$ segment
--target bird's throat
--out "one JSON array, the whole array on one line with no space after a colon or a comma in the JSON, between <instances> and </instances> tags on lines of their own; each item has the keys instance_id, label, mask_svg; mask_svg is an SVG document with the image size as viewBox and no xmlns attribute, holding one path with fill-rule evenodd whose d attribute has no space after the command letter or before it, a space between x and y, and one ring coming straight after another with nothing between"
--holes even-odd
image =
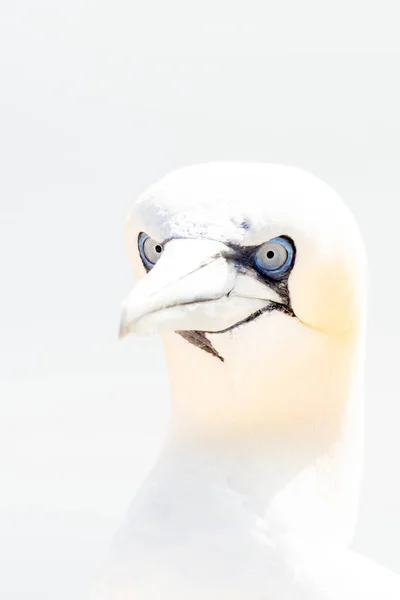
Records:
<instances>
[{"instance_id":1,"label":"bird's throat","mask_svg":"<svg viewBox=\"0 0 400 600\"><path fill-rule=\"evenodd\" d=\"M286 378L278 372L274 381L272 369L266 379L255 356L235 364L234 358L225 352L226 360L222 362L173 335L166 342L167 358L171 389L171 420L166 444L160 460L176 482L193 480L197 490L218 486L228 494L238 495L257 517L265 519L279 533L322 537L335 543L348 544L351 539L355 522L362 457L362 409L360 401L360 375L354 343L341 343L319 350L313 364L307 356L304 362L287 369ZM305 346L304 353L311 352L312 342L309 347ZM229 338L226 347L234 345Z\"/></svg>"}]
</instances>

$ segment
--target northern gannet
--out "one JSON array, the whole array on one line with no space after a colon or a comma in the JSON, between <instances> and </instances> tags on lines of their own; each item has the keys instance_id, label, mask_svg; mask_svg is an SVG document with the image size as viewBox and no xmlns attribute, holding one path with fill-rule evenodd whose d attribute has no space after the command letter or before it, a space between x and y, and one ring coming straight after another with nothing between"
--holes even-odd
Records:
<instances>
[{"instance_id":1,"label":"northern gannet","mask_svg":"<svg viewBox=\"0 0 400 600\"><path fill-rule=\"evenodd\" d=\"M126 240L138 282L123 305L119 335L162 333L171 387L171 421L161 456L131 506L119 537L118 557L107 597L113 600L284 600L400 600L399 577L349 549L355 522L362 461L362 381L366 304L366 260L361 236L352 215L335 192L317 178L301 169L270 164L212 163L180 168L160 180L138 198L126 222Z\"/></svg>"}]
</instances>

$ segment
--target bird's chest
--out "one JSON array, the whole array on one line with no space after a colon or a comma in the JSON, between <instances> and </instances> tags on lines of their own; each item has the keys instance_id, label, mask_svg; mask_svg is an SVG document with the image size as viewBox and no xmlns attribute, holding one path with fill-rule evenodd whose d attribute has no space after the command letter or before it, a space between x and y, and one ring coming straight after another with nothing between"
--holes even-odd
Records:
<instances>
[{"instance_id":1,"label":"bird's chest","mask_svg":"<svg viewBox=\"0 0 400 600\"><path fill-rule=\"evenodd\" d=\"M139 500L133 506L121 531L116 570L118 584L123 594L106 597L114 600L135 598L135 600L199 599L238 600L275 600L293 597L288 595L288 586L294 591L291 567L277 541L270 536L263 520L254 513L241 496L223 488L212 486L208 489L191 494L174 489L162 494L146 495L146 502ZM303 598L298 587L296 600Z\"/></svg>"}]
</instances>

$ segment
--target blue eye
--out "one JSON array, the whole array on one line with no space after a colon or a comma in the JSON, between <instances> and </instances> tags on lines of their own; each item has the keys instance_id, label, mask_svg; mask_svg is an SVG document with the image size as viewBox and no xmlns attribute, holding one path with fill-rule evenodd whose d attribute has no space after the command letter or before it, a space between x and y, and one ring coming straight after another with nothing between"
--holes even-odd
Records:
<instances>
[{"instance_id":1,"label":"blue eye","mask_svg":"<svg viewBox=\"0 0 400 600\"><path fill-rule=\"evenodd\" d=\"M261 245L256 251L254 255L254 264L257 270L263 274L279 279L283 276L293 263L294 253L294 248L292 243L287 238L281 237L276 237Z\"/></svg>"},{"instance_id":2,"label":"blue eye","mask_svg":"<svg viewBox=\"0 0 400 600\"><path fill-rule=\"evenodd\" d=\"M138 242L139 253L144 264L150 270L159 259L163 251L163 245L151 238L145 233L142 231L139 235Z\"/></svg>"}]
</instances>

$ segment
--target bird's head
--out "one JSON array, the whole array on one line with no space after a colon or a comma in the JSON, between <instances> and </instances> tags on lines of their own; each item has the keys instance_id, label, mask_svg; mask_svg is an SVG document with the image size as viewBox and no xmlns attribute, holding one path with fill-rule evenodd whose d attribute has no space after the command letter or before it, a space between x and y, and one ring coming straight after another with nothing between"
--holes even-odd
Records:
<instances>
[{"instance_id":1,"label":"bird's head","mask_svg":"<svg viewBox=\"0 0 400 600\"><path fill-rule=\"evenodd\" d=\"M126 223L126 238L132 263L139 281L123 305L120 335L161 332L166 342L170 369L187 380L181 394L201 389L204 395L208 379L220 387L220 397L231 398L231 405L222 404L215 410L231 415L233 421L254 423L291 414L291 419L301 418L318 403L337 401L338 385L349 386L348 371L363 326L365 313L365 261L362 241L352 216L335 192L317 178L297 168L265 164L212 163L178 169L150 187L135 203ZM302 396L309 398L310 408L298 401Z\"/></svg>"}]
</instances>

